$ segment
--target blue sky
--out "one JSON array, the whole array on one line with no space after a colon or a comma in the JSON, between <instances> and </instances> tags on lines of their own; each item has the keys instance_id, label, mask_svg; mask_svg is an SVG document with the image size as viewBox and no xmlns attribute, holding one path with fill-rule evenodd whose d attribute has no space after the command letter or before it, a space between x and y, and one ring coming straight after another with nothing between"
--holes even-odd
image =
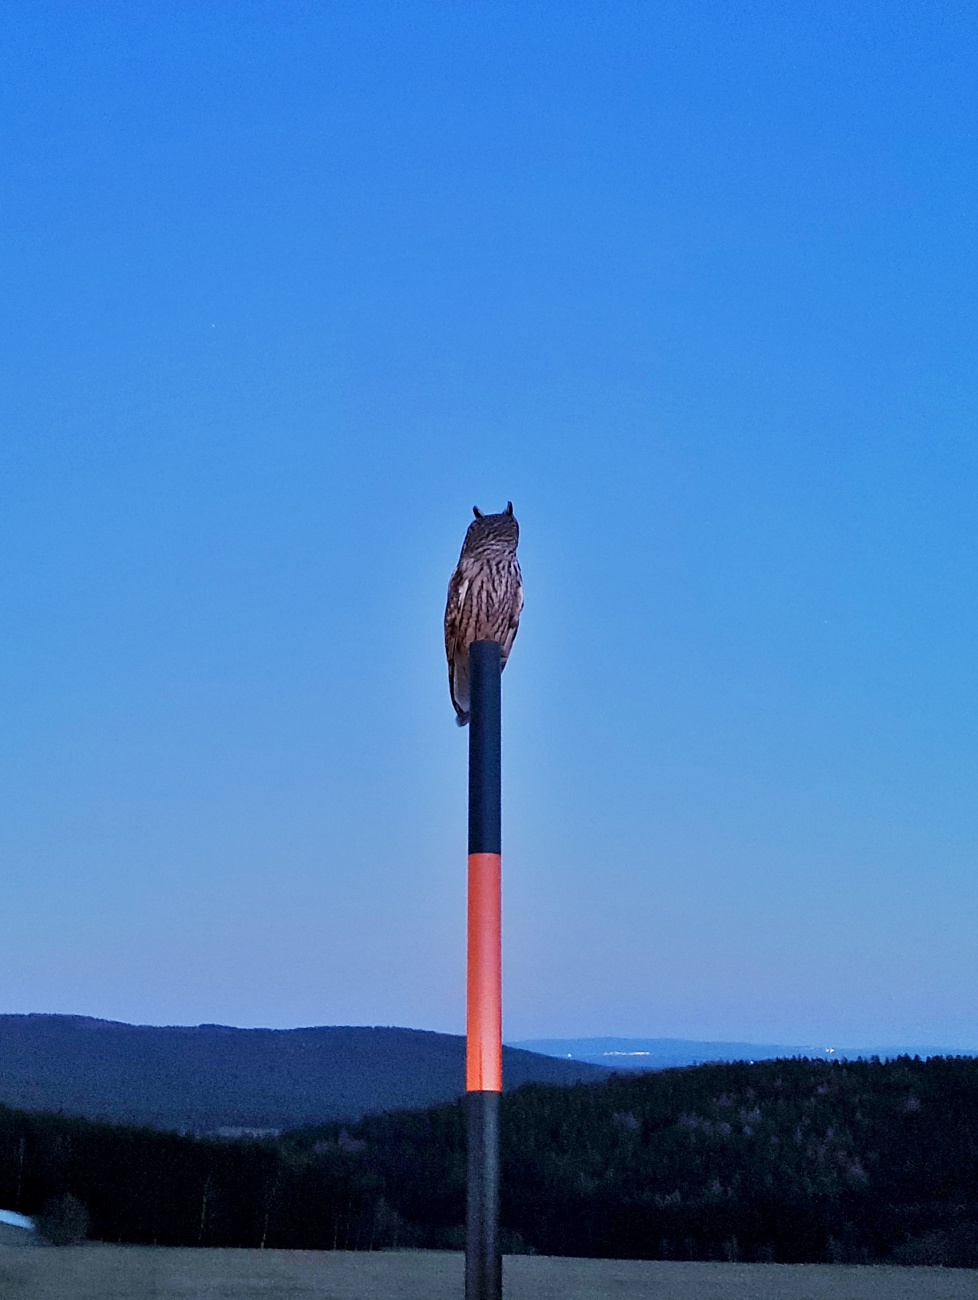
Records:
<instances>
[{"instance_id":1,"label":"blue sky","mask_svg":"<svg viewBox=\"0 0 978 1300\"><path fill-rule=\"evenodd\" d=\"M504 683L505 1036L616 1034L851 1044L915 1041L978 1048L976 641L978 20L958 3L247 3L13 3L0 14L3 334L0 364L0 512L3 712L0 734L0 1011L71 1012L153 1023L398 1024L456 1032L463 1029L465 738L453 725L440 642L445 590L472 510L516 505L527 606Z\"/></svg>"}]
</instances>

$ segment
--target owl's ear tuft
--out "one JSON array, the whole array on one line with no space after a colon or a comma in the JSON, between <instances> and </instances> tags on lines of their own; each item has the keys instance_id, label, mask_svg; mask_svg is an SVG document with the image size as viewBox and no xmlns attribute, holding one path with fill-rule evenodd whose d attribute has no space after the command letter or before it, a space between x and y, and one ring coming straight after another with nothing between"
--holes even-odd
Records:
<instances>
[{"instance_id":1,"label":"owl's ear tuft","mask_svg":"<svg viewBox=\"0 0 978 1300\"><path fill-rule=\"evenodd\" d=\"M473 509L474 518L479 519L483 518L483 512L481 512L477 506L474 506Z\"/></svg>"},{"instance_id":2,"label":"owl's ear tuft","mask_svg":"<svg viewBox=\"0 0 978 1300\"><path fill-rule=\"evenodd\" d=\"M513 516L513 505L511 501L507 503L506 514L511 517Z\"/></svg>"}]
</instances>

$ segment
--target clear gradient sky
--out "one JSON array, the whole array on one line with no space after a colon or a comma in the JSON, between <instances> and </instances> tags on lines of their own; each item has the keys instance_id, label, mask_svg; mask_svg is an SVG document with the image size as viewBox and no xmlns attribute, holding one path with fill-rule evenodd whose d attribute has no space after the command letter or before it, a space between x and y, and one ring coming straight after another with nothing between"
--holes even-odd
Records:
<instances>
[{"instance_id":1,"label":"clear gradient sky","mask_svg":"<svg viewBox=\"0 0 978 1300\"><path fill-rule=\"evenodd\" d=\"M978 22L971 4L920 2L601 3L12 0L0 10L2 718L0 728L0 1012L68 1012L150 1023L389 1024L463 1031L466 734L453 726L440 639L445 590L474 504L497 511L511 498L521 524L526 613L504 681L505 1037L611 1034L842 1044L921 1042L978 1048L978 589Z\"/></svg>"}]
</instances>

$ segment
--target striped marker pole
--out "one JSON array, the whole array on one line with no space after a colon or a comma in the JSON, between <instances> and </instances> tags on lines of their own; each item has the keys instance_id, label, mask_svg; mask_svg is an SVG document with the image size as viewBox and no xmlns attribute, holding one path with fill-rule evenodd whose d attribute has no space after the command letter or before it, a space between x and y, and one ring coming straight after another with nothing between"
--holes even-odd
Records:
<instances>
[{"instance_id":1,"label":"striped marker pole","mask_svg":"<svg viewBox=\"0 0 978 1300\"><path fill-rule=\"evenodd\" d=\"M503 1293L499 1229L499 1101L502 1085L501 964L501 737L500 646L495 642L482 640L470 645L469 825L468 838L468 938L466 1092L468 1144L468 1167L465 1300L501 1300Z\"/></svg>"}]
</instances>

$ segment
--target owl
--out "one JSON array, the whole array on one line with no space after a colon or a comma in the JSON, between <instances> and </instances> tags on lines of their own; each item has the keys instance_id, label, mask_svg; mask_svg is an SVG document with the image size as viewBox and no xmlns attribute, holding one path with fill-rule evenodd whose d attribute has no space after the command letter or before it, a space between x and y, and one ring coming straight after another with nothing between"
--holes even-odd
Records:
<instances>
[{"instance_id":1,"label":"owl","mask_svg":"<svg viewBox=\"0 0 978 1300\"><path fill-rule=\"evenodd\" d=\"M476 507L472 508L475 518L468 528L457 566L450 580L445 617L445 637L450 692L458 726L465 726L469 720L470 695L469 680L469 646L476 640L493 640L501 646L501 668L505 665L516 635L523 602L522 576L516 554L519 537L519 529L511 501L500 514L484 514Z\"/></svg>"}]
</instances>

